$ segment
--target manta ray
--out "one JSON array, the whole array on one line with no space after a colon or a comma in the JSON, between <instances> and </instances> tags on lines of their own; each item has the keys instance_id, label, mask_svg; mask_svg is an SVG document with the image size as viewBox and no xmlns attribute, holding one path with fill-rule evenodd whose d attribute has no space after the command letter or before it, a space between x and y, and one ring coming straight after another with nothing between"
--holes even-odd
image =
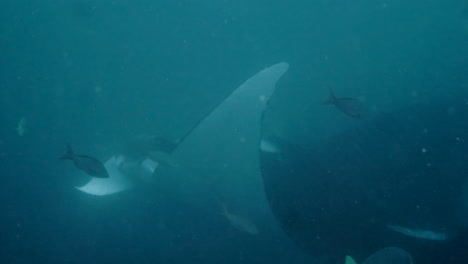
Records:
<instances>
[{"instance_id":1,"label":"manta ray","mask_svg":"<svg viewBox=\"0 0 468 264\"><path fill-rule=\"evenodd\" d=\"M164 152L165 160L177 161L177 167L182 167L185 172L198 167L202 164L210 164L210 166L226 168L234 165L237 161L232 159L232 151L237 149L241 157L245 153L255 153L255 142L259 141L260 133L260 120L268 99L274 91L277 82L289 68L288 64L283 62L273 65L262 70L246 81L236 89L203 118L184 136ZM123 153L116 153L103 163L109 175L109 178L92 178L85 184L75 188L88 195L103 196L120 193L142 183L136 179L146 178L158 173L159 169L163 167L163 163L173 164L175 162L163 162L159 151L156 159L154 153L140 159L134 159ZM187 181L186 177L180 181ZM167 170L159 170L163 173ZM179 182L181 186L185 182Z\"/></svg>"},{"instance_id":2,"label":"manta ray","mask_svg":"<svg viewBox=\"0 0 468 264\"><path fill-rule=\"evenodd\" d=\"M468 108L466 96L439 98L427 103L414 105L378 115L335 133L320 141L304 147L292 139L269 132L267 127L262 126L262 139L259 145L262 175L266 192L271 209L283 228L290 238L312 255L328 259L328 263L339 263L348 255L355 256L359 263L378 249L386 247L399 247L409 252L414 257L414 263L465 263L468 258L468 174Z\"/></svg>"}]
</instances>

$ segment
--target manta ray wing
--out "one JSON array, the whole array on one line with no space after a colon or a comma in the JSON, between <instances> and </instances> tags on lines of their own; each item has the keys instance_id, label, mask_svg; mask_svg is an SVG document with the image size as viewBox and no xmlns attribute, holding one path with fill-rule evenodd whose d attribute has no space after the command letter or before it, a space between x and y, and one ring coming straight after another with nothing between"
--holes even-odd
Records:
<instances>
[{"instance_id":1,"label":"manta ray wing","mask_svg":"<svg viewBox=\"0 0 468 264\"><path fill-rule=\"evenodd\" d=\"M252 156L256 158L256 150L260 131L260 119L268 99L274 91L276 83L289 68L288 63L278 63L261 71L249 79L236 89L211 112L198 123L180 142L171 155L183 166L185 171L199 167L203 164L209 164L213 167L221 166L225 167L237 162L235 158L244 157L250 148L245 148L246 144L250 144L252 148ZM77 189L88 194L103 196L120 192L133 187L133 181L118 169L120 160L115 156L106 162L105 166L111 176L107 179L93 179ZM234 150L240 150L236 157L227 158ZM180 176L180 184L187 186L187 179ZM179 182L171 182L171 185Z\"/></svg>"}]
</instances>

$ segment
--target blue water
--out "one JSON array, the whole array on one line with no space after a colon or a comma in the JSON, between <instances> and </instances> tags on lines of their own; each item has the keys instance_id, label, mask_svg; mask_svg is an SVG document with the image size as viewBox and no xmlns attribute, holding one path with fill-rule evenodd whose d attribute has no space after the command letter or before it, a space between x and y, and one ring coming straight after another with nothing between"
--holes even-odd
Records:
<instances>
[{"instance_id":1,"label":"blue water","mask_svg":"<svg viewBox=\"0 0 468 264\"><path fill-rule=\"evenodd\" d=\"M1 0L0 5L0 204L0 263L312 263L314 259L288 239L275 222L264 200L256 219L261 225L259 235L253 236L237 231L220 213L216 200L206 206L191 203L186 199L171 199L170 190L162 195L147 188L100 199L79 193L73 187L84 180L69 174L74 168L59 161L67 143L71 143L82 151L104 159L134 135L156 133L165 137L178 138L184 134L234 89L261 69L284 60L292 66L280 83L270 104L280 131L299 142L314 141L350 124L351 120L322 105L330 85L338 93L355 97L366 103L373 112L388 111L417 102L425 102L437 97L455 95L468 90L468 3L464 0L368 0L356 1L334 0L299 1L257 0L141 0L131 1L115 0ZM21 137L16 130L20 118L25 118L25 132Z\"/></svg>"}]
</instances>

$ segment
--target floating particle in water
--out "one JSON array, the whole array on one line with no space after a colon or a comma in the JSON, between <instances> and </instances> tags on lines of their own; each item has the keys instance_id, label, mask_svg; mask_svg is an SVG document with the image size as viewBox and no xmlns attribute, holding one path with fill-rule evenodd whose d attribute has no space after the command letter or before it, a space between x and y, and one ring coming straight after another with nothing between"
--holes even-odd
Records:
<instances>
[{"instance_id":1,"label":"floating particle in water","mask_svg":"<svg viewBox=\"0 0 468 264\"><path fill-rule=\"evenodd\" d=\"M19 136L23 136L25 132L26 122L26 118L24 117L22 117L19 121L16 129Z\"/></svg>"}]
</instances>

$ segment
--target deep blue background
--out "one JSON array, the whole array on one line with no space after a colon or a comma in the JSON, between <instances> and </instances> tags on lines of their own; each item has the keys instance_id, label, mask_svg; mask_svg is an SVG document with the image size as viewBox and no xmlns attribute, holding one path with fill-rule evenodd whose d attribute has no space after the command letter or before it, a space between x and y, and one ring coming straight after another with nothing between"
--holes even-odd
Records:
<instances>
[{"instance_id":1,"label":"deep blue background","mask_svg":"<svg viewBox=\"0 0 468 264\"><path fill-rule=\"evenodd\" d=\"M419 101L466 91L468 87L468 3L464 0L364 0L356 1L334 0L300 1L254 0L159 0L112 1L108 0L2 0L0 4L0 188L0 262L8 263L311 263L312 259L297 248L284 236L272 219L266 219L260 235L251 236L238 232L213 207L199 208L179 200L162 199L149 189L101 199L85 196L71 188L79 179L66 177L71 167L57 161L66 143L71 142L84 152L95 153L102 160L134 134L155 133L174 138L180 137L232 90L259 70L276 62L287 61L292 67L280 84L271 105L279 131L300 143L323 137L353 121L320 104L328 94L327 86L334 87L337 93L358 97L375 112L386 111ZM26 117L26 133L21 137L14 131L21 117Z\"/></svg>"}]
</instances>

